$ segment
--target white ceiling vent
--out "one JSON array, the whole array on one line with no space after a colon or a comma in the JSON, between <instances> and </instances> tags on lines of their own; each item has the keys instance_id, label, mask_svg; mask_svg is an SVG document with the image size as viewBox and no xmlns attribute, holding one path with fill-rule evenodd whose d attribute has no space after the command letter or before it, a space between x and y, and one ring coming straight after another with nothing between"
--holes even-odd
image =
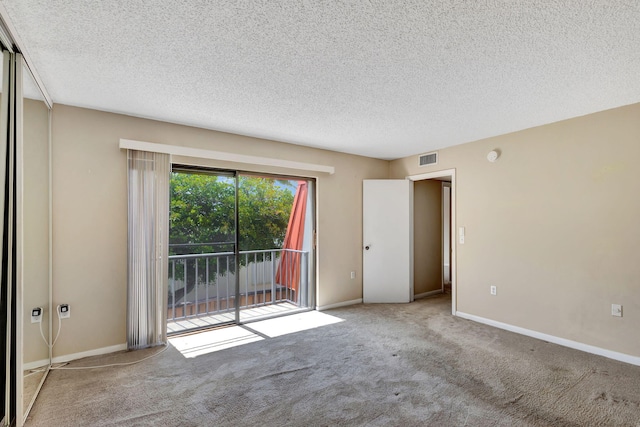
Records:
<instances>
[{"instance_id":1,"label":"white ceiling vent","mask_svg":"<svg viewBox=\"0 0 640 427\"><path fill-rule=\"evenodd\" d=\"M425 166L430 165L437 164L438 158L438 154L437 152L434 152L425 154L419 156L419 166Z\"/></svg>"}]
</instances>

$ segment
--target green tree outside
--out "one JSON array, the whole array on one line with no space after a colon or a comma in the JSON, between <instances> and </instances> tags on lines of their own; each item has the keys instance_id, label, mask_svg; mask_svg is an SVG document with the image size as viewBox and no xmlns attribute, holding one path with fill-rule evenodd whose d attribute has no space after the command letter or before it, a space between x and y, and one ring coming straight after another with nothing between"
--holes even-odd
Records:
<instances>
[{"instance_id":1,"label":"green tree outside","mask_svg":"<svg viewBox=\"0 0 640 427\"><path fill-rule=\"evenodd\" d=\"M171 174L170 189L170 228L169 255L176 255L234 252L235 226L235 182L233 177L201 173L175 172ZM281 249L284 241L297 185L296 181L246 176L238 176L239 251ZM170 264L169 275L184 284L178 288L169 290L168 298L171 304L176 303L181 304L184 298L195 289L197 284L210 283L206 280L216 280L216 277L236 268L235 257L220 256L184 259ZM237 261L239 265L270 260L281 257L280 252L242 255Z\"/></svg>"},{"instance_id":2,"label":"green tree outside","mask_svg":"<svg viewBox=\"0 0 640 427\"><path fill-rule=\"evenodd\" d=\"M233 177L192 173L174 172L171 177L170 246L170 254L205 253L232 251L235 237L235 186ZM277 249L282 247L292 207L296 182L249 176L240 176L238 197L239 227L239 245L241 251L250 250Z\"/></svg>"}]
</instances>

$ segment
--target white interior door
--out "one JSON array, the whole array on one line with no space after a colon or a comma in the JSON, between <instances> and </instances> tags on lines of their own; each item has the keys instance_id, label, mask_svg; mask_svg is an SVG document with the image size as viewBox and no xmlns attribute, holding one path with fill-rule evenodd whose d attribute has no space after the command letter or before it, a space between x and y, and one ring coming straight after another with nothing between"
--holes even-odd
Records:
<instances>
[{"instance_id":1,"label":"white interior door","mask_svg":"<svg viewBox=\"0 0 640 427\"><path fill-rule=\"evenodd\" d=\"M363 302L368 303L406 303L413 300L413 182L408 180L364 180L363 185Z\"/></svg>"}]
</instances>

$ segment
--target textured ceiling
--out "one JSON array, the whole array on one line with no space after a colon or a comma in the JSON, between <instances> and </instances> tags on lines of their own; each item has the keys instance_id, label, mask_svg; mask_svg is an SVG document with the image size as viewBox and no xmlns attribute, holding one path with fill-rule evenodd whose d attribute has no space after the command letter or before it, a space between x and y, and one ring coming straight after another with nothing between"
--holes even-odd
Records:
<instances>
[{"instance_id":1,"label":"textured ceiling","mask_svg":"<svg viewBox=\"0 0 640 427\"><path fill-rule=\"evenodd\" d=\"M386 159L397 158L569 118L640 101L640 0L547 0L423 1L375 0L331 1L311 0L173 1L1 0L4 7L54 102L93 108Z\"/></svg>"}]
</instances>

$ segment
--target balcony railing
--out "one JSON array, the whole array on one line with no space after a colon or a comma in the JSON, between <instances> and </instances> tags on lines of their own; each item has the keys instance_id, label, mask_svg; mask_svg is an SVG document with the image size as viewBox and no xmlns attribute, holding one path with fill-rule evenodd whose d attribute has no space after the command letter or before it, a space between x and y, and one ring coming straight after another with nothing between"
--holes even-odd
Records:
<instances>
[{"instance_id":1,"label":"balcony railing","mask_svg":"<svg viewBox=\"0 0 640 427\"><path fill-rule=\"evenodd\" d=\"M178 255L169 256L169 285L167 322L234 312L236 307L235 254L231 252ZM240 251L239 260L239 292L237 296L240 310L288 302L300 307L308 307L308 252L287 249Z\"/></svg>"}]
</instances>

